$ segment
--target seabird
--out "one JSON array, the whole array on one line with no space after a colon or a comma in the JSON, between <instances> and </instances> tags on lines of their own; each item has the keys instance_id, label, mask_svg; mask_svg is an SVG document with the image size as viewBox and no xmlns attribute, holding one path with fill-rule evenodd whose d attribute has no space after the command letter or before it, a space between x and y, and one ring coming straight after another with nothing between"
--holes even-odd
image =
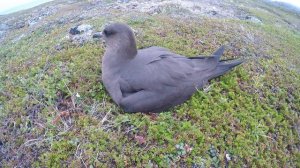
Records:
<instances>
[{"instance_id":1,"label":"seabird","mask_svg":"<svg viewBox=\"0 0 300 168\"><path fill-rule=\"evenodd\" d=\"M210 56L203 56L187 57L172 52L165 48L154 46L143 49L137 49L134 34L132 30L128 25L120 23L109 24L101 33L97 33L93 36L96 38L102 37L105 41L106 47L102 63L102 80L105 87L116 104L120 106L125 112L161 112L180 104L187 100L192 94L203 87L208 81L225 73L243 62L242 60L236 60L228 62L219 60L226 47L222 46Z\"/></svg>"}]
</instances>

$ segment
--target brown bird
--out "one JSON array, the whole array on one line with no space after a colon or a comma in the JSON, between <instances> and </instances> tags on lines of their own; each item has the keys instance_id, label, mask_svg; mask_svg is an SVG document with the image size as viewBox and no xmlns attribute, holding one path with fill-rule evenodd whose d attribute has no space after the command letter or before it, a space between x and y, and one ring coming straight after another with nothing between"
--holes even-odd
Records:
<instances>
[{"instance_id":1,"label":"brown bird","mask_svg":"<svg viewBox=\"0 0 300 168\"><path fill-rule=\"evenodd\" d=\"M94 37L103 37L106 45L106 48L102 63L102 79L105 87L116 104L123 108L125 112L160 112L174 106L182 103L188 99L196 90L201 88L211 79L222 75L234 67L244 62L240 60L232 61L228 63L219 60L224 51L224 46L221 47L209 57L186 57L172 52L165 48L155 46L143 49L137 50L135 38L133 32L129 26L121 23L115 23L105 27L101 34L99 33L95 34Z\"/></svg>"}]
</instances>

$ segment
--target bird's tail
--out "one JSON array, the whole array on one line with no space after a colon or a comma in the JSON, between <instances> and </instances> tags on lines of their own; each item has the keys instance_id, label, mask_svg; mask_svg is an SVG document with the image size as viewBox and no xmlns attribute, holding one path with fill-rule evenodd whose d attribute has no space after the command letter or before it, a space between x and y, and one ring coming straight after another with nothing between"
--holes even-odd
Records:
<instances>
[{"instance_id":1,"label":"bird's tail","mask_svg":"<svg viewBox=\"0 0 300 168\"><path fill-rule=\"evenodd\" d=\"M218 59L218 61L223 54L225 49L225 47L223 44L221 47L212 54L212 56Z\"/></svg>"},{"instance_id":2,"label":"bird's tail","mask_svg":"<svg viewBox=\"0 0 300 168\"><path fill-rule=\"evenodd\" d=\"M189 59L201 60L200 61L200 63L205 64L212 64L216 66L207 74L209 80L211 79L222 75L236 66L244 62L243 60L237 60L233 59L221 60L220 59L224 52L225 48L224 44L209 57L202 56L194 57L190 57ZM206 66L204 65L203 65L204 67Z\"/></svg>"},{"instance_id":3,"label":"bird's tail","mask_svg":"<svg viewBox=\"0 0 300 168\"><path fill-rule=\"evenodd\" d=\"M230 61L229 63L225 61L223 61L219 62L219 63L214 71L214 73L213 73L211 77L210 75L210 79L220 76L224 74L228 71L235 67L236 66L244 62L242 61L244 60L233 60L235 61Z\"/></svg>"}]
</instances>

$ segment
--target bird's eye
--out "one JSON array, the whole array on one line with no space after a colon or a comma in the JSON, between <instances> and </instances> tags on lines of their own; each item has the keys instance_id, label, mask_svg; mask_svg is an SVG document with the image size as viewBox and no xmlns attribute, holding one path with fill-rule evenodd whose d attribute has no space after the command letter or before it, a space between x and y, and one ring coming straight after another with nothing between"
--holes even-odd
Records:
<instances>
[{"instance_id":1,"label":"bird's eye","mask_svg":"<svg viewBox=\"0 0 300 168\"><path fill-rule=\"evenodd\" d=\"M104 32L105 36L109 36L113 34L113 31L105 29L104 28L103 34Z\"/></svg>"},{"instance_id":2,"label":"bird's eye","mask_svg":"<svg viewBox=\"0 0 300 168\"><path fill-rule=\"evenodd\" d=\"M108 33L108 31L106 29L103 31L106 36Z\"/></svg>"}]
</instances>

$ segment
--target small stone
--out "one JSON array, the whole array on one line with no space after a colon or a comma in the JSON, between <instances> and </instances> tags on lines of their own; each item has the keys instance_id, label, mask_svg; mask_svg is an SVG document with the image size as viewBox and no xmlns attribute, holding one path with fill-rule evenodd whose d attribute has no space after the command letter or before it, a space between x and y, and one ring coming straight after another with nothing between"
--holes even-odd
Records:
<instances>
[{"instance_id":1,"label":"small stone","mask_svg":"<svg viewBox=\"0 0 300 168\"><path fill-rule=\"evenodd\" d=\"M83 24L72 28L70 28L69 34L69 38L71 42L75 44L79 44L81 45L87 42L92 40L93 36L92 34L93 30L92 31L92 26L87 24Z\"/></svg>"},{"instance_id":2,"label":"small stone","mask_svg":"<svg viewBox=\"0 0 300 168\"><path fill-rule=\"evenodd\" d=\"M229 161L231 160L231 158L229 154L228 153L224 156L226 156L226 160Z\"/></svg>"},{"instance_id":3,"label":"small stone","mask_svg":"<svg viewBox=\"0 0 300 168\"><path fill-rule=\"evenodd\" d=\"M17 42L26 36L25 34L21 34L21 35L13 39L12 42L15 43Z\"/></svg>"},{"instance_id":4,"label":"small stone","mask_svg":"<svg viewBox=\"0 0 300 168\"><path fill-rule=\"evenodd\" d=\"M14 27L16 28L14 29L19 29L25 27L25 22L21 21L19 22L17 22Z\"/></svg>"},{"instance_id":5,"label":"small stone","mask_svg":"<svg viewBox=\"0 0 300 168\"><path fill-rule=\"evenodd\" d=\"M5 31L0 31L0 37L2 37L5 33Z\"/></svg>"},{"instance_id":6,"label":"small stone","mask_svg":"<svg viewBox=\"0 0 300 168\"><path fill-rule=\"evenodd\" d=\"M97 32L93 34L93 38L101 38L102 37L102 33L101 32Z\"/></svg>"},{"instance_id":7,"label":"small stone","mask_svg":"<svg viewBox=\"0 0 300 168\"><path fill-rule=\"evenodd\" d=\"M213 15L213 16L218 14L216 11L212 10L213 11L209 11L208 14Z\"/></svg>"},{"instance_id":8,"label":"small stone","mask_svg":"<svg viewBox=\"0 0 300 168\"><path fill-rule=\"evenodd\" d=\"M198 45L204 45L206 43L200 39L199 39L195 41L195 44Z\"/></svg>"},{"instance_id":9,"label":"small stone","mask_svg":"<svg viewBox=\"0 0 300 168\"><path fill-rule=\"evenodd\" d=\"M127 8L131 9L135 9L138 5L139 4L130 4L126 6L128 7Z\"/></svg>"},{"instance_id":10,"label":"small stone","mask_svg":"<svg viewBox=\"0 0 300 168\"><path fill-rule=\"evenodd\" d=\"M255 23L262 23L262 21L256 17L252 16L247 16L246 15L245 20L248 20Z\"/></svg>"},{"instance_id":11,"label":"small stone","mask_svg":"<svg viewBox=\"0 0 300 168\"><path fill-rule=\"evenodd\" d=\"M83 32L87 32L92 29L92 26L87 24L81 24L83 25L79 25L77 28L77 30L81 32L82 33Z\"/></svg>"},{"instance_id":12,"label":"small stone","mask_svg":"<svg viewBox=\"0 0 300 168\"><path fill-rule=\"evenodd\" d=\"M61 18L58 20L58 24L65 24L66 23L66 19L65 18Z\"/></svg>"},{"instance_id":13,"label":"small stone","mask_svg":"<svg viewBox=\"0 0 300 168\"><path fill-rule=\"evenodd\" d=\"M91 25L83 24L78 26L77 26L70 29L69 33L72 35L75 35L90 31L92 28L92 26Z\"/></svg>"},{"instance_id":14,"label":"small stone","mask_svg":"<svg viewBox=\"0 0 300 168\"><path fill-rule=\"evenodd\" d=\"M131 0L122 0L118 1L121 3L127 3Z\"/></svg>"},{"instance_id":15,"label":"small stone","mask_svg":"<svg viewBox=\"0 0 300 168\"><path fill-rule=\"evenodd\" d=\"M63 50L61 49L65 48L61 45L59 44L54 47L57 51Z\"/></svg>"},{"instance_id":16,"label":"small stone","mask_svg":"<svg viewBox=\"0 0 300 168\"><path fill-rule=\"evenodd\" d=\"M9 29L9 26L7 24L1 23L0 26L0 31L5 31Z\"/></svg>"},{"instance_id":17,"label":"small stone","mask_svg":"<svg viewBox=\"0 0 300 168\"><path fill-rule=\"evenodd\" d=\"M72 35L80 34L80 32L77 28L79 27L77 26L75 27L70 29L69 33Z\"/></svg>"},{"instance_id":18,"label":"small stone","mask_svg":"<svg viewBox=\"0 0 300 168\"><path fill-rule=\"evenodd\" d=\"M29 26L32 26L36 24L37 23L39 23L35 20L29 20L28 23Z\"/></svg>"}]
</instances>

